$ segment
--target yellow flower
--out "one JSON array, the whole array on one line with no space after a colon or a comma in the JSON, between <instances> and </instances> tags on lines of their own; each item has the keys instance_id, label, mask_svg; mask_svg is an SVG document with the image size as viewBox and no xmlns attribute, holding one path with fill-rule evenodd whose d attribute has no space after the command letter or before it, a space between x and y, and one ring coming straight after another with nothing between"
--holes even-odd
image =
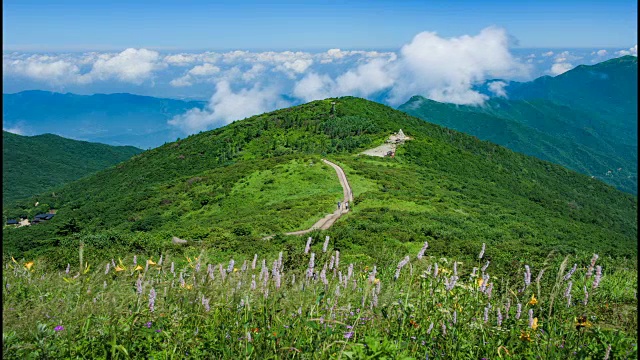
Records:
<instances>
[{"instance_id":1,"label":"yellow flower","mask_svg":"<svg viewBox=\"0 0 640 360\"><path fill-rule=\"evenodd\" d=\"M530 335L528 333L524 332L522 332L520 336L520 339L524 341L530 342L531 340Z\"/></svg>"},{"instance_id":2,"label":"yellow flower","mask_svg":"<svg viewBox=\"0 0 640 360\"><path fill-rule=\"evenodd\" d=\"M575 325L577 330L584 327L590 327L593 325L588 321L586 316L582 316L576 320L576 324Z\"/></svg>"},{"instance_id":3,"label":"yellow flower","mask_svg":"<svg viewBox=\"0 0 640 360\"><path fill-rule=\"evenodd\" d=\"M117 265L115 269L116 273L117 272L121 271L126 270L125 268L119 265Z\"/></svg>"},{"instance_id":4,"label":"yellow flower","mask_svg":"<svg viewBox=\"0 0 640 360\"><path fill-rule=\"evenodd\" d=\"M533 320L532 329L535 330L540 326L542 326L538 324L538 319L536 316Z\"/></svg>"},{"instance_id":5,"label":"yellow flower","mask_svg":"<svg viewBox=\"0 0 640 360\"><path fill-rule=\"evenodd\" d=\"M463 308L457 303L455 303L453 307L456 310L462 312Z\"/></svg>"},{"instance_id":6,"label":"yellow flower","mask_svg":"<svg viewBox=\"0 0 640 360\"><path fill-rule=\"evenodd\" d=\"M186 284L180 286L188 290L192 289L192 285Z\"/></svg>"},{"instance_id":7,"label":"yellow flower","mask_svg":"<svg viewBox=\"0 0 640 360\"><path fill-rule=\"evenodd\" d=\"M535 297L535 294L532 294L531 300L528 303L528 304L534 306L532 305L536 305L538 301L537 300Z\"/></svg>"},{"instance_id":8,"label":"yellow flower","mask_svg":"<svg viewBox=\"0 0 640 360\"><path fill-rule=\"evenodd\" d=\"M476 281L478 286L482 286L482 285L484 281L482 278L478 278Z\"/></svg>"},{"instance_id":9,"label":"yellow flower","mask_svg":"<svg viewBox=\"0 0 640 360\"><path fill-rule=\"evenodd\" d=\"M375 278L374 280L374 284L378 284L380 281L380 279L379 278Z\"/></svg>"},{"instance_id":10,"label":"yellow flower","mask_svg":"<svg viewBox=\"0 0 640 360\"><path fill-rule=\"evenodd\" d=\"M134 269L134 271L141 270L143 270L143 268L139 265L137 265Z\"/></svg>"},{"instance_id":11,"label":"yellow flower","mask_svg":"<svg viewBox=\"0 0 640 360\"><path fill-rule=\"evenodd\" d=\"M34 263L35 262L31 261L24 264L24 265L29 271L31 268L34 264Z\"/></svg>"},{"instance_id":12,"label":"yellow flower","mask_svg":"<svg viewBox=\"0 0 640 360\"><path fill-rule=\"evenodd\" d=\"M156 265L156 264L152 259L148 259L147 262L147 264L152 265Z\"/></svg>"},{"instance_id":13,"label":"yellow flower","mask_svg":"<svg viewBox=\"0 0 640 360\"><path fill-rule=\"evenodd\" d=\"M190 264L192 261L190 257L186 257L187 260Z\"/></svg>"},{"instance_id":14,"label":"yellow flower","mask_svg":"<svg viewBox=\"0 0 640 360\"><path fill-rule=\"evenodd\" d=\"M237 272L238 270L238 268L234 267L233 270L233 272Z\"/></svg>"}]
</instances>

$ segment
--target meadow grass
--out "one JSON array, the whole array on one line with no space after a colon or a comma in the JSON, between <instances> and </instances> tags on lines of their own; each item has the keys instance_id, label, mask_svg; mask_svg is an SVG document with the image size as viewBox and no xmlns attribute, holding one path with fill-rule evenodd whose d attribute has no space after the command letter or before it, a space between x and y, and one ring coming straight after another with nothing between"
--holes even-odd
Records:
<instances>
[{"instance_id":1,"label":"meadow grass","mask_svg":"<svg viewBox=\"0 0 640 360\"><path fill-rule=\"evenodd\" d=\"M475 261L462 262L428 255L430 249L396 257L399 262L389 266L379 266L354 253L341 254L317 236L309 248L290 249L277 255L236 258L224 263L209 263L217 255L204 248L191 247L183 257L166 252L161 259L128 256L99 263L81 265L84 254L66 270L52 270L45 261L3 259L3 357L9 359L73 358L234 359L242 358L261 359L297 358L304 359L464 359L637 358L637 277L633 269L620 262L615 266L607 258L590 261L568 256L559 261L547 261L539 268L514 268L510 274L494 274L493 266L486 260L492 249L488 246Z\"/></svg>"}]
</instances>

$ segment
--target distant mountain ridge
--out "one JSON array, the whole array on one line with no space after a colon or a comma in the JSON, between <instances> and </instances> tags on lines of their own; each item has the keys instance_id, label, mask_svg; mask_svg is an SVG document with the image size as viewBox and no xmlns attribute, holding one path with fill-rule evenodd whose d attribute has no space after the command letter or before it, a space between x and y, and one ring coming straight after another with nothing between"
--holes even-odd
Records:
<instances>
[{"instance_id":1,"label":"distant mountain ridge","mask_svg":"<svg viewBox=\"0 0 640 360\"><path fill-rule=\"evenodd\" d=\"M102 170L130 158L134 155L141 153L143 150L130 146L112 146L103 144L72 140L51 134L46 134L29 137L14 134L3 130L3 204L38 194L97 171Z\"/></svg>"},{"instance_id":2,"label":"distant mountain ridge","mask_svg":"<svg viewBox=\"0 0 640 360\"><path fill-rule=\"evenodd\" d=\"M55 133L66 137L79 138L89 141L106 143L112 145L133 145L140 148L151 148L161 145L165 142L174 141L183 134L177 129L167 124L168 120L193 108L204 108L205 101L189 101L151 97L125 93L82 95L33 90L10 94L3 94L3 124L5 129L17 127L26 129L25 133Z\"/></svg>"},{"instance_id":3,"label":"distant mountain ridge","mask_svg":"<svg viewBox=\"0 0 640 360\"><path fill-rule=\"evenodd\" d=\"M439 103L416 95L398 109L422 119L479 137L523 153L554 162L604 181L632 194L637 194L637 57L625 56L590 66L582 65L556 77L545 76L528 83L509 82L505 89L508 97L493 97L480 106L461 106Z\"/></svg>"}]
</instances>

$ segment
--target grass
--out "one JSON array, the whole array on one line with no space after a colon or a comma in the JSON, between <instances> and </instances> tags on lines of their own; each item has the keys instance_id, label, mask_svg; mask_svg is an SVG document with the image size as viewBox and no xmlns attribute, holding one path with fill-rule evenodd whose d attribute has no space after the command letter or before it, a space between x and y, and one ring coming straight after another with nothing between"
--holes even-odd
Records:
<instances>
[{"instance_id":1,"label":"grass","mask_svg":"<svg viewBox=\"0 0 640 360\"><path fill-rule=\"evenodd\" d=\"M598 288L593 286L596 274L586 275L590 263L583 258L548 256L543 267L532 269L531 283L526 287L523 280L524 268L512 269L511 273L499 274L490 263L483 274L480 269L495 249L488 247L482 259L463 263L430 255L430 249L421 260L413 252L394 282L398 262L388 266L370 263L358 253L338 254L328 241L328 250L323 252L323 240L316 238L308 254L303 251L304 245L275 254L256 255L255 269L250 257L215 263L217 256L205 247L190 247L185 257L163 252L162 259L137 256L140 270L135 270L132 255L99 263L72 264L68 273L38 262L29 266L24 260L3 259L3 357L7 359L30 358L152 358L156 359L245 358L265 359L288 358L321 359L445 358L468 359L491 358L604 358L610 345L610 359L637 358L637 322L633 321L637 315L637 277L627 264L611 262L605 258L596 261L603 269ZM570 281L572 286L570 307L564 293ZM312 277L307 276L311 255L315 266ZM563 280L575 261L577 268L568 280ZM588 303L584 304L583 285L589 290ZM537 277L542 268L546 270L538 282ZM156 295L151 309L150 304L153 291ZM447 288L456 275L455 285Z\"/></svg>"}]
</instances>

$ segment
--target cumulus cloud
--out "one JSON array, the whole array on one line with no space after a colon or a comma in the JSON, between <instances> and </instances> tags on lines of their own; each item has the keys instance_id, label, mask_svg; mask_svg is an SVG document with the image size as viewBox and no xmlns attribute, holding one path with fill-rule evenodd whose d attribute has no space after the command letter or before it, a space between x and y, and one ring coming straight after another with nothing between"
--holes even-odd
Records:
<instances>
[{"instance_id":1,"label":"cumulus cloud","mask_svg":"<svg viewBox=\"0 0 640 360\"><path fill-rule=\"evenodd\" d=\"M616 55L620 56L631 55L638 57L637 56L637 44L627 50L621 50L616 52Z\"/></svg>"},{"instance_id":2,"label":"cumulus cloud","mask_svg":"<svg viewBox=\"0 0 640 360\"><path fill-rule=\"evenodd\" d=\"M293 95L304 100L309 100L332 96L353 95L366 97L380 91L389 90L389 96L386 100L392 105L398 105L414 95L420 94L437 101L450 102L460 104L481 104L487 97L472 89L472 85L491 77L508 77L527 74L527 67L516 60L510 53L508 47L510 40L505 31L495 27L484 28L477 36L463 36L455 38L443 38L432 32L424 32L416 35L410 43L403 46L398 56L370 60L353 70L349 70L334 79L315 73L310 73L295 85ZM349 55L345 52L338 49L331 49L325 54L337 60Z\"/></svg>"},{"instance_id":3,"label":"cumulus cloud","mask_svg":"<svg viewBox=\"0 0 640 360\"><path fill-rule=\"evenodd\" d=\"M9 56L3 56L3 76L10 75L15 75L24 77L39 81L42 81L54 85L58 85L68 83L82 83L88 80L85 76L81 76L79 66L68 60L57 56L41 55L34 55L27 57L22 57L12 58Z\"/></svg>"},{"instance_id":4,"label":"cumulus cloud","mask_svg":"<svg viewBox=\"0 0 640 360\"><path fill-rule=\"evenodd\" d=\"M608 54L607 50L601 49L603 50L599 50L596 52L597 56L598 56L602 57L607 55Z\"/></svg>"},{"instance_id":5,"label":"cumulus cloud","mask_svg":"<svg viewBox=\"0 0 640 360\"><path fill-rule=\"evenodd\" d=\"M502 81L493 81L489 83L488 84L488 88L492 93L498 97L507 97L506 93L505 88L508 84Z\"/></svg>"},{"instance_id":6,"label":"cumulus cloud","mask_svg":"<svg viewBox=\"0 0 640 360\"><path fill-rule=\"evenodd\" d=\"M557 62L559 63L554 63L549 71L552 75L559 75L564 73L570 70L574 67L572 64L563 62Z\"/></svg>"},{"instance_id":7,"label":"cumulus cloud","mask_svg":"<svg viewBox=\"0 0 640 360\"><path fill-rule=\"evenodd\" d=\"M233 121L291 105L288 101L282 99L279 89L275 87L262 87L259 83L250 88L241 89L235 93L231 88L229 82L223 80L217 83L215 92L204 110L196 108L190 110L184 114L175 117L168 121L169 124L177 127L186 133L192 133L200 130L204 130L214 126L219 126L227 124Z\"/></svg>"},{"instance_id":8,"label":"cumulus cloud","mask_svg":"<svg viewBox=\"0 0 640 360\"><path fill-rule=\"evenodd\" d=\"M158 52L145 49L137 49L129 48L115 55L105 54L100 56L95 62L89 75L92 78L103 80L113 78L125 82L139 84L151 77L154 71L161 69L167 66L161 60Z\"/></svg>"},{"instance_id":9,"label":"cumulus cloud","mask_svg":"<svg viewBox=\"0 0 640 360\"><path fill-rule=\"evenodd\" d=\"M220 68L211 64L207 63L204 63L206 64L196 66L187 72L191 75L198 76L210 76L216 74L220 72Z\"/></svg>"},{"instance_id":10,"label":"cumulus cloud","mask_svg":"<svg viewBox=\"0 0 640 360\"><path fill-rule=\"evenodd\" d=\"M164 60L167 64L175 66L188 66L198 61L198 56L194 54L174 54L165 56Z\"/></svg>"},{"instance_id":11,"label":"cumulus cloud","mask_svg":"<svg viewBox=\"0 0 640 360\"><path fill-rule=\"evenodd\" d=\"M553 51L549 51L541 54L543 55L541 56L545 57L549 57L554 55L554 52Z\"/></svg>"}]
</instances>

